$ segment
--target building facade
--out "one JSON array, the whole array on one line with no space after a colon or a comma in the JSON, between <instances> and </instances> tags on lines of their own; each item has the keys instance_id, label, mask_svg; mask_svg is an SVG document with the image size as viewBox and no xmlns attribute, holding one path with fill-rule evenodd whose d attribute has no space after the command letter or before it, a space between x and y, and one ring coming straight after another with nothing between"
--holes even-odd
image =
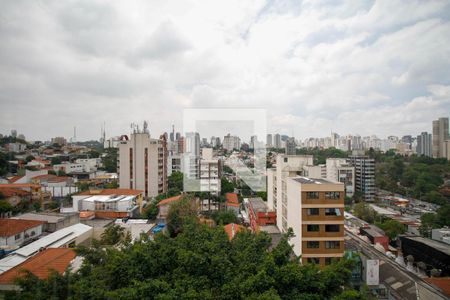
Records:
<instances>
[{"instance_id":1,"label":"building facade","mask_svg":"<svg viewBox=\"0 0 450 300\"><path fill-rule=\"evenodd\" d=\"M376 190L375 185L375 160L366 156L358 156L350 156L349 159L350 164L355 168L355 191L361 192L365 201L373 202L375 198L375 194Z\"/></svg>"},{"instance_id":2,"label":"building facade","mask_svg":"<svg viewBox=\"0 0 450 300\"><path fill-rule=\"evenodd\" d=\"M283 204L283 209L277 211L277 221L281 218L281 231L286 233L289 228L293 229L294 237L289 241L293 248L294 253L302 258L302 263L315 263L323 266L331 263L332 259L338 259L343 256L344 250L344 184L335 182L328 181L324 179L312 179L298 176L292 177L286 179L287 189L287 196Z\"/></svg>"},{"instance_id":3,"label":"building facade","mask_svg":"<svg viewBox=\"0 0 450 300\"><path fill-rule=\"evenodd\" d=\"M167 148L164 135L159 139L151 139L149 133L145 132L134 132L131 136L130 140L122 140L119 145L118 168L120 188L129 189L140 190L144 191L144 197L153 197L159 194L167 191Z\"/></svg>"},{"instance_id":4,"label":"building facade","mask_svg":"<svg viewBox=\"0 0 450 300\"><path fill-rule=\"evenodd\" d=\"M348 163L347 159L343 158L326 158L326 179L330 181L339 182L345 183L344 184L346 195L350 197L353 196L355 189L355 168Z\"/></svg>"},{"instance_id":5,"label":"building facade","mask_svg":"<svg viewBox=\"0 0 450 300\"><path fill-rule=\"evenodd\" d=\"M427 132L422 132L421 134L417 136L417 142L416 151L417 155L422 155L430 157L432 156L432 135Z\"/></svg>"},{"instance_id":6,"label":"building facade","mask_svg":"<svg viewBox=\"0 0 450 300\"><path fill-rule=\"evenodd\" d=\"M432 122L432 157L437 158L446 157L446 140L450 140L449 133L449 118L440 118Z\"/></svg>"}]
</instances>

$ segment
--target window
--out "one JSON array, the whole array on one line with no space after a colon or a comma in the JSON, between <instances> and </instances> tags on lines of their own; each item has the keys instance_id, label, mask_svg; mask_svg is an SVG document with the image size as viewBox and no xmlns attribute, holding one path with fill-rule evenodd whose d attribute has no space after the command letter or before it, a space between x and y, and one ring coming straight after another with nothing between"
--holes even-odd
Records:
<instances>
[{"instance_id":1,"label":"window","mask_svg":"<svg viewBox=\"0 0 450 300\"><path fill-rule=\"evenodd\" d=\"M319 192L306 192L306 195L307 199L319 199Z\"/></svg>"},{"instance_id":2,"label":"window","mask_svg":"<svg viewBox=\"0 0 450 300\"><path fill-rule=\"evenodd\" d=\"M307 211L307 215L319 215L319 208L308 208Z\"/></svg>"},{"instance_id":3,"label":"window","mask_svg":"<svg viewBox=\"0 0 450 300\"><path fill-rule=\"evenodd\" d=\"M325 260L325 265L329 265L333 262L333 258L331 257L326 257Z\"/></svg>"},{"instance_id":4,"label":"window","mask_svg":"<svg viewBox=\"0 0 450 300\"><path fill-rule=\"evenodd\" d=\"M320 229L319 225L315 224L311 225L307 225L307 231L310 232L318 232Z\"/></svg>"},{"instance_id":5,"label":"window","mask_svg":"<svg viewBox=\"0 0 450 300\"><path fill-rule=\"evenodd\" d=\"M329 199L339 199L340 197L340 192L326 192L325 195L326 198Z\"/></svg>"},{"instance_id":6,"label":"window","mask_svg":"<svg viewBox=\"0 0 450 300\"><path fill-rule=\"evenodd\" d=\"M15 240L19 240L21 237L21 233L20 233L16 235L15 236Z\"/></svg>"},{"instance_id":7,"label":"window","mask_svg":"<svg viewBox=\"0 0 450 300\"><path fill-rule=\"evenodd\" d=\"M307 258L307 262L310 263L315 264L319 264L320 262L320 258L315 257L317 258L311 257L313 258Z\"/></svg>"},{"instance_id":8,"label":"window","mask_svg":"<svg viewBox=\"0 0 450 300\"><path fill-rule=\"evenodd\" d=\"M340 230L340 226L335 224L331 225L325 225L325 231L328 232L339 232Z\"/></svg>"},{"instance_id":9,"label":"window","mask_svg":"<svg viewBox=\"0 0 450 300\"><path fill-rule=\"evenodd\" d=\"M307 241L307 248L310 249L315 249L319 248L319 241Z\"/></svg>"},{"instance_id":10,"label":"window","mask_svg":"<svg viewBox=\"0 0 450 300\"><path fill-rule=\"evenodd\" d=\"M328 216L341 216L341 212L339 208L326 208L325 211L325 215Z\"/></svg>"},{"instance_id":11,"label":"window","mask_svg":"<svg viewBox=\"0 0 450 300\"><path fill-rule=\"evenodd\" d=\"M288 158L286 157L284 157L284 162L287 163L288 162Z\"/></svg>"},{"instance_id":12,"label":"window","mask_svg":"<svg viewBox=\"0 0 450 300\"><path fill-rule=\"evenodd\" d=\"M325 244L325 248L328 249L339 249L340 247L340 242L338 241L326 241Z\"/></svg>"}]
</instances>

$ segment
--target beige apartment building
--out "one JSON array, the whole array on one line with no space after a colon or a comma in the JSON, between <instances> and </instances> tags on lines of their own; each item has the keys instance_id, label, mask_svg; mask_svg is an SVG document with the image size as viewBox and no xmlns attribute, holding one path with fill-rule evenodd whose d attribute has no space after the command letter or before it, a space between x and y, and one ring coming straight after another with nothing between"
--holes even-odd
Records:
<instances>
[{"instance_id":1,"label":"beige apartment building","mask_svg":"<svg viewBox=\"0 0 450 300\"><path fill-rule=\"evenodd\" d=\"M450 140L449 131L449 118L440 118L432 122L432 156L435 158L443 158L443 157L447 158L447 145L446 140Z\"/></svg>"},{"instance_id":2,"label":"beige apartment building","mask_svg":"<svg viewBox=\"0 0 450 300\"><path fill-rule=\"evenodd\" d=\"M345 192L343 183L332 182L324 179L312 179L298 176L287 179L287 190L286 209L277 212L277 219L281 218L283 223L281 231L286 232L288 228L292 228L295 236L290 240L294 253L302 258L302 263L315 263L323 266L331 263L332 259L338 259L343 256L344 250L344 202Z\"/></svg>"},{"instance_id":3,"label":"beige apartment building","mask_svg":"<svg viewBox=\"0 0 450 300\"><path fill-rule=\"evenodd\" d=\"M132 134L130 139L121 140L119 145L118 168L120 188L128 189L143 190L145 197L153 197L159 194L167 191L167 147L166 143L167 139L164 134L158 139L152 139L145 129L143 132L136 131Z\"/></svg>"}]
</instances>

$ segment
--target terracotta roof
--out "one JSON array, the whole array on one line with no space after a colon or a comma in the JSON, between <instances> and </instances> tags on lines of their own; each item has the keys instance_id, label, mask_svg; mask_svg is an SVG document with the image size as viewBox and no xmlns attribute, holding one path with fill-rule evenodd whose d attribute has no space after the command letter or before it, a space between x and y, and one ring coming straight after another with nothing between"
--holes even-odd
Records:
<instances>
[{"instance_id":1,"label":"terracotta roof","mask_svg":"<svg viewBox=\"0 0 450 300\"><path fill-rule=\"evenodd\" d=\"M102 190L89 190L81 192L75 195L138 195L144 192L142 190L126 189L104 189Z\"/></svg>"},{"instance_id":2,"label":"terracotta roof","mask_svg":"<svg viewBox=\"0 0 450 300\"><path fill-rule=\"evenodd\" d=\"M72 261L76 256L75 250L68 248L50 248L41 252L22 263L13 268L8 270L0 275L0 283L5 285L14 283L15 278L22 276L22 270L28 270L40 279L46 279L50 274L51 270L54 270L61 274L65 271Z\"/></svg>"},{"instance_id":3,"label":"terracotta roof","mask_svg":"<svg viewBox=\"0 0 450 300\"><path fill-rule=\"evenodd\" d=\"M55 176L57 177L49 178L48 182L64 182L70 179L70 177L66 176Z\"/></svg>"},{"instance_id":4,"label":"terracotta roof","mask_svg":"<svg viewBox=\"0 0 450 300\"><path fill-rule=\"evenodd\" d=\"M82 219L87 219L94 218L95 216L95 212L93 211L80 211L79 216Z\"/></svg>"},{"instance_id":5,"label":"terracotta roof","mask_svg":"<svg viewBox=\"0 0 450 300\"><path fill-rule=\"evenodd\" d=\"M5 237L13 236L26 230L45 223L42 221L29 220L13 219L0 219L0 236Z\"/></svg>"},{"instance_id":6,"label":"terracotta roof","mask_svg":"<svg viewBox=\"0 0 450 300\"><path fill-rule=\"evenodd\" d=\"M13 183L9 184L0 184L0 188L40 188L40 185L33 184L29 183L23 183L15 184L17 183Z\"/></svg>"},{"instance_id":7,"label":"terracotta roof","mask_svg":"<svg viewBox=\"0 0 450 300\"><path fill-rule=\"evenodd\" d=\"M240 225L233 223L231 223L224 226L224 229L227 234L229 238L229 240L233 239L237 232L244 230L244 227Z\"/></svg>"},{"instance_id":8,"label":"terracotta roof","mask_svg":"<svg viewBox=\"0 0 450 300\"><path fill-rule=\"evenodd\" d=\"M237 194L235 193L226 193L226 205L229 206L239 207L239 203Z\"/></svg>"},{"instance_id":9,"label":"terracotta roof","mask_svg":"<svg viewBox=\"0 0 450 300\"><path fill-rule=\"evenodd\" d=\"M25 176L14 176L12 177L8 180L10 183L13 183L24 177Z\"/></svg>"},{"instance_id":10,"label":"terracotta roof","mask_svg":"<svg viewBox=\"0 0 450 300\"><path fill-rule=\"evenodd\" d=\"M56 175L50 174L44 174L42 175L38 175L31 178L33 180L48 179L53 177L57 177Z\"/></svg>"},{"instance_id":11,"label":"terracotta roof","mask_svg":"<svg viewBox=\"0 0 450 300\"><path fill-rule=\"evenodd\" d=\"M0 192L6 197L19 196L26 196L30 195L30 192L15 188L0 188Z\"/></svg>"},{"instance_id":12,"label":"terracotta roof","mask_svg":"<svg viewBox=\"0 0 450 300\"><path fill-rule=\"evenodd\" d=\"M176 196L164 199L160 201L157 205L158 206L167 204L177 201L181 199L181 195L177 195L179 196Z\"/></svg>"},{"instance_id":13,"label":"terracotta roof","mask_svg":"<svg viewBox=\"0 0 450 300\"><path fill-rule=\"evenodd\" d=\"M443 293L450 297L450 277L433 277L429 278L424 278L424 280L428 282L442 290Z\"/></svg>"}]
</instances>

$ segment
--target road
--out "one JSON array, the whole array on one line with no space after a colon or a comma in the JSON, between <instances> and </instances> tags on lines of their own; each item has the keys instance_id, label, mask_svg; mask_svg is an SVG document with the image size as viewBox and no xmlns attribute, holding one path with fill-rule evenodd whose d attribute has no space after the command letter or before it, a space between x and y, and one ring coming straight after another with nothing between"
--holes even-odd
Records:
<instances>
[{"instance_id":1,"label":"road","mask_svg":"<svg viewBox=\"0 0 450 300\"><path fill-rule=\"evenodd\" d=\"M398 299L409 299L413 300L422 299L449 299L439 290L425 281L417 275L394 261L384 254L373 248L373 246L346 229L346 248L360 251L369 258L375 259L379 259L380 263L380 282L390 289L391 295Z\"/></svg>"}]
</instances>

